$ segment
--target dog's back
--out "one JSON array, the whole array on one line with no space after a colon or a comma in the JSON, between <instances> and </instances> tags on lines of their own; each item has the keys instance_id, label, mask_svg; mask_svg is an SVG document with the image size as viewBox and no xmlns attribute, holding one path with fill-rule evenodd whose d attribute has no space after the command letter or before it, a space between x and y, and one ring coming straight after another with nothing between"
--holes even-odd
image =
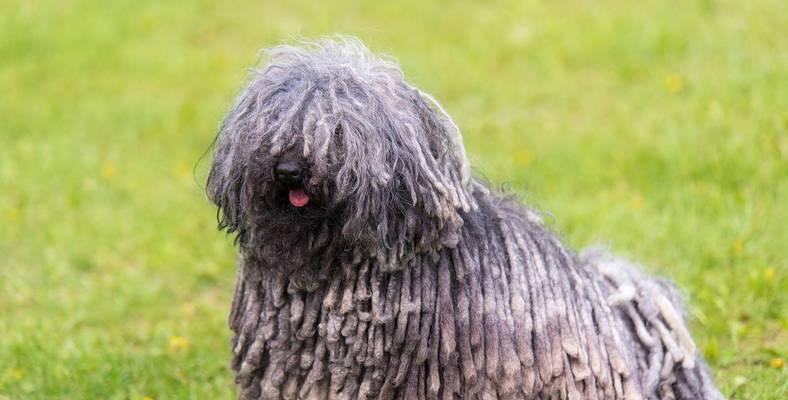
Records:
<instances>
[{"instance_id":1,"label":"dog's back","mask_svg":"<svg viewBox=\"0 0 788 400\"><path fill-rule=\"evenodd\" d=\"M643 392L648 395L655 393L661 398L670 398L670 393L675 392L675 397L682 399L723 399L713 383L710 372L698 353L686 324L683 302L679 292L669 281L648 276L639 267L624 259L615 257L600 248L590 248L582 252L579 257L581 265L603 281L608 304L614 308L617 317L628 328L622 331L622 337L629 343L626 347L633 350L633 359L641 366L640 377Z\"/></svg>"}]
</instances>

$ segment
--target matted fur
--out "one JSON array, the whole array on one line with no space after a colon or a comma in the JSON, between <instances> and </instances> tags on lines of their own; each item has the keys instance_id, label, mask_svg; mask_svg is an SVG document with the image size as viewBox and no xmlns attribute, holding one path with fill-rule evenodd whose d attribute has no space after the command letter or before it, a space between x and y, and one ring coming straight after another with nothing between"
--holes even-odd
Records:
<instances>
[{"instance_id":1,"label":"matted fur","mask_svg":"<svg viewBox=\"0 0 788 400\"><path fill-rule=\"evenodd\" d=\"M239 270L230 319L233 332L233 362L240 399L523 399L721 399L687 330L677 292L669 283L649 277L630 264L595 249L576 256L543 225L537 213L488 189L471 175L458 128L432 98L407 84L396 62L372 55L358 40L340 38L297 47L281 46L270 50L268 65L256 72L220 128L208 184L208 196L220 209L220 227L238 234ZM274 180L273 167L283 158L299 160L308 170L302 184L311 202L300 210L287 204L286 190Z\"/></svg>"}]
</instances>

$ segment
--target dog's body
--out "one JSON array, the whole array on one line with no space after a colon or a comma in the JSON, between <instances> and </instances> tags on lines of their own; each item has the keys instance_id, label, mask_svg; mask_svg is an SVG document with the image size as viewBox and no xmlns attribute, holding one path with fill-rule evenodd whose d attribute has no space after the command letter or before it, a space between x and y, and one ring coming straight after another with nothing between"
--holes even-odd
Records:
<instances>
[{"instance_id":1,"label":"dog's body","mask_svg":"<svg viewBox=\"0 0 788 400\"><path fill-rule=\"evenodd\" d=\"M677 294L668 283L648 277L633 266L595 250L575 256L542 223L537 213L493 192L471 176L457 127L431 98L408 85L395 64L373 57L359 42L327 41L307 48L283 47L274 49L269 66L254 78L222 125L208 185L209 198L221 208L220 226L238 234L240 267L229 323L234 332L233 363L241 399L315 398L468 399L717 399L721 397L686 328Z\"/></svg>"}]
</instances>

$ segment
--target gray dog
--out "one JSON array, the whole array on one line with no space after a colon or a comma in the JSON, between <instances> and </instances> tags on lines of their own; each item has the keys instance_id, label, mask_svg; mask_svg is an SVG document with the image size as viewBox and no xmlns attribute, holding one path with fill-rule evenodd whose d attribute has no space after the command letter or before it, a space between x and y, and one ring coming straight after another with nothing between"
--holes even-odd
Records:
<instances>
[{"instance_id":1,"label":"gray dog","mask_svg":"<svg viewBox=\"0 0 788 400\"><path fill-rule=\"evenodd\" d=\"M721 399L687 329L677 291L667 282L647 276L632 265L596 249L576 255L545 227L538 213L492 191L471 175L458 127L434 99L410 85L395 62L374 56L358 40L338 38L298 47L282 46L271 49L268 65L257 71L220 127L207 186L208 198L219 207L219 227L237 235L240 263L229 322L234 333L232 362L241 399Z\"/></svg>"}]
</instances>

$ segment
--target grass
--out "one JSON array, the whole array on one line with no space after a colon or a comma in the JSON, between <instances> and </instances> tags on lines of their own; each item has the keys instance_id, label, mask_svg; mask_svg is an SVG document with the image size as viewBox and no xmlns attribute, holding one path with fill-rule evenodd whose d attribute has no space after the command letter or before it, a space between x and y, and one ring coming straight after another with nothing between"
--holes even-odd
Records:
<instances>
[{"instance_id":1,"label":"grass","mask_svg":"<svg viewBox=\"0 0 788 400\"><path fill-rule=\"evenodd\" d=\"M552 224L573 247L603 242L674 280L688 293L693 331L726 396L743 399L785 399L788 395L788 373L782 364L788 356L788 202L788 18L783 1L607 1L600 4L565 2L526 1L446 3L442 2L207 2L72 1L4 2L0 7L0 245L0 399L233 399L226 318L234 277L232 241L215 231L214 211L201 193L207 161L198 163L261 47L296 38L313 38L338 31L359 36L375 49L397 55L411 80L440 99L463 128L467 149L479 173L520 193L527 202L553 214Z\"/></svg>"}]
</instances>

